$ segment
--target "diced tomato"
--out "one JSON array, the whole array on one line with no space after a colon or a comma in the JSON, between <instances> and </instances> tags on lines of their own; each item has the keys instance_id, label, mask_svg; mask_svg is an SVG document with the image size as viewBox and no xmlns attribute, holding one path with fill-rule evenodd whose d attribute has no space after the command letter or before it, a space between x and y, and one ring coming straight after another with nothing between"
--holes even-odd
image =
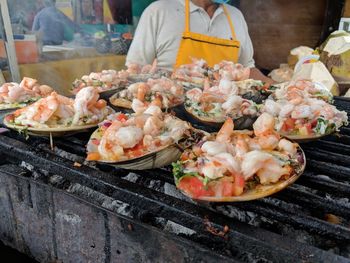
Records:
<instances>
[{"instance_id":1,"label":"diced tomato","mask_svg":"<svg viewBox=\"0 0 350 263\"><path fill-rule=\"evenodd\" d=\"M6 115L5 120L8 122L13 122L14 120L14 116L15 115L11 114L7 116Z\"/></svg>"},{"instance_id":2,"label":"diced tomato","mask_svg":"<svg viewBox=\"0 0 350 263\"><path fill-rule=\"evenodd\" d=\"M181 161L185 161L190 159L190 152L189 151L185 151L181 156L180 160L181 158Z\"/></svg>"},{"instance_id":3,"label":"diced tomato","mask_svg":"<svg viewBox=\"0 0 350 263\"><path fill-rule=\"evenodd\" d=\"M244 189L245 184L245 180L244 179L241 175L235 174L234 177L235 181L234 179L234 187L232 193L234 196L238 196L242 194Z\"/></svg>"},{"instance_id":4,"label":"diced tomato","mask_svg":"<svg viewBox=\"0 0 350 263\"><path fill-rule=\"evenodd\" d=\"M100 154L96 152L93 152L88 154L86 159L89 161L96 161L100 160Z\"/></svg>"},{"instance_id":5,"label":"diced tomato","mask_svg":"<svg viewBox=\"0 0 350 263\"><path fill-rule=\"evenodd\" d=\"M143 155L144 151L144 146L142 140L141 142L132 148L128 149L127 151L129 156L138 157Z\"/></svg>"},{"instance_id":6,"label":"diced tomato","mask_svg":"<svg viewBox=\"0 0 350 263\"><path fill-rule=\"evenodd\" d=\"M123 113L121 113L117 116L117 120L122 122L126 122L124 121L128 120L128 117Z\"/></svg>"},{"instance_id":7,"label":"diced tomato","mask_svg":"<svg viewBox=\"0 0 350 263\"><path fill-rule=\"evenodd\" d=\"M179 183L178 188L185 192L189 195L194 198L198 198L204 196L214 196L214 192L212 190L208 189L204 186L202 181L198 178L194 176L189 176L181 179Z\"/></svg>"},{"instance_id":8,"label":"diced tomato","mask_svg":"<svg viewBox=\"0 0 350 263\"><path fill-rule=\"evenodd\" d=\"M223 179L222 184L222 191L221 196L226 196L224 197L232 196L234 190L234 186L233 182L229 181L224 181Z\"/></svg>"},{"instance_id":9,"label":"diced tomato","mask_svg":"<svg viewBox=\"0 0 350 263\"><path fill-rule=\"evenodd\" d=\"M284 123L282 127L282 131L284 132L288 132L289 131L294 130L295 126L295 119L289 118L284 122Z\"/></svg>"},{"instance_id":10,"label":"diced tomato","mask_svg":"<svg viewBox=\"0 0 350 263\"><path fill-rule=\"evenodd\" d=\"M317 126L318 121L319 120L315 119L311 122L311 127L314 128Z\"/></svg>"}]
</instances>

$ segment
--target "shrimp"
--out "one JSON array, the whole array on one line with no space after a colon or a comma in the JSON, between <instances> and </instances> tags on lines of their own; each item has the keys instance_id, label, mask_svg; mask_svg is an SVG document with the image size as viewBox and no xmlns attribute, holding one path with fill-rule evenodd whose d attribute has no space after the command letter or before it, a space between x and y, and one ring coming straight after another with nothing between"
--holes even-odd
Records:
<instances>
[{"instance_id":1,"label":"shrimp","mask_svg":"<svg viewBox=\"0 0 350 263\"><path fill-rule=\"evenodd\" d=\"M273 130L274 132L275 121L274 117L271 115L267 113L262 113L264 114L260 115L253 125L254 133L257 136L265 135L270 134Z\"/></svg>"},{"instance_id":2,"label":"shrimp","mask_svg":"<svg viewBox=\"0 0 350 263\"><path fill-rule=\"evenodd\" d=\"M231 140L231 135L233 134L234 126L233 120L231 118L227 118L227 119L219 131L216 137L216 141L221 142L230 142Z\"/></svg>"},{"instance_id":3,"label":"shrimp","mask_svg":"<svg viewBox=\"0 0 350 263\"><path fill-rule=\"evenodd\" d=\"M229 95L232 91L232 84L233 86L231 79L230 81L229 73L225 71L224 70L223 76L220 81L219 84L218 88L220 93L227 95Z\"/></svg>"},{"instance_id":4,"label":"shrimp","mask_svg":"<svg viewBox=\"0 0 350 263\"><path fill-rule=\"evenodd\" d=\"M132 63L127 66L128 67L126 71L130 74L139 74L141 71L141 67L140 65L135 63Z\"/></svg>"},{"instance_id":5,"label":"shrimp","mask_svg":"<svg viewBox=\"0 0 350 263\"><path fill-rule=\"evenodd\" d=\"M33 91L40 95L41 96L45 97L46 96L52 93L53 91L53 90L50 86L46 85L39 85L41 86L37 86L33 88Z\"/></svg>"},{"instance_id":6,"label":"shrimp","mask_svg":"<svg viewBox=\"0 0 350 263\"><path fill-rule=\"evenodd\" d=\"M232 174L240 173L241 168L239 163L231 154L227 153L220 153L212 157L208 157L206 158L210 161L205 163L205 164L202 168L202 173L206 176L212 179L216 179L224 176L224 174L228 171Z\"/></svg>"},{"instance_id":7,"label":"shrimp","mask_svg":"<svg viewBox=\"0 0 350 263\"><path fill-rule=\"evenodd\" d=\"M101 78L100 76L100 81L103 82L112 83L114 79L114 75L113 74L108 72L102 71Z\"/></svg>"},{"instance_id":8,"label":"shrimp","mask_svg":"<svg viewBox=\"0 0 350 263\"><path fill-rule=\"evenodd\" d=\"M242 97L234 95L235 96L230 96L228 100L224 103L222 104L222 108L227 112L225 113L234 112L240 110L241 104L242 106L243 101Z\"/></svg>"},{"instance_id":9,"label":"shrimp","mask_svg":"<svg viewBox=\"0 0 350 263\"><path fill-rule=\"evenodd\" d=\"M124 70L119 71L117 73L117 77L120 79L126 80L129 76L129 75L128 71Z\"/></svg>"},{"instance_id":10,"label":"shrimp","mask_svg":"<svg viewBox=\"0 0 350 263\"><path fill-rule=\"evenodd\" d=\"M143 130L144 134L154 136L152 137L158 136L161 132L163 126L164 128L164 123L157 117L156 116L152 116L147 119L143 128Z\"/></svg>"},{"instance_id":11,"label":"shrimp","mask_svg":"<svg viewBox=\"0 0 350 263\"><path fill-rule=\"evenodd\" d=\"M297 144L291 142L285 139L281 139L278 144L278 149L287 153L292 156L295 156L297 152Z\"/></svg>"},{"instance_id":12,"label":"shrimp","mask_svg":"<svg viewBox=\"0 0 350 263\"><path fill-rule=\"evenodd\" d=\"M145 99L146 94L150 91L150 86L145 83L140 83L138 86L137 92L137 96L136 96L138 100L142 101L146 100Z\"/></svg>"},{"instance_id":13,"label":"shrimp","mask_svg":"<svg viewBox=\"0 0 350 263\"><path fill-rule=\"evenodd\" d=\"M223 103L225 101L223 97L217 94L209 92L203 92L201 97L200 98L200 102L204 102L217 103Z\"/></svg>"},{"instance_id":14,"label":"shrimp","mask_svg":"<svg viewBox=\"0 0 350 263\"><path fill-rule=\"evenodd\" d=\"M293 104L287 103L281 108L281 109L279 113L279 117L284 118L288 117L293 111L295 107Z\"/></svg>"},{"instance_id":15,"label":"shrimp","mask_svg":"<svg viewBox=\"0 0 350 263\"><path fill-rule=\"evenodd\" d=\"M116 136L118 130L122 127L122 123L118 121L114 121L111 126L109 126L103 135L99 145L98 150L102 158L108 160L116 160L120 159L120 157L124 155L124 148L119 145L119 141Z\"/></svg>"},{"instance_id":16,"label":"shrimp","mask_svg":"<svg viewBox=\"0 0 350 263\"><path fill-rule=\"evenodd\" d=\"M36 84L37 86L37 80L35 79L30 78L26 77L25 76L19 85L21 87L25 89L26 89L26 88L31 90Z\"/></svg>"},{"instance_id":17,"label":"shrimp","mask_svg":"<svg viewBox=\"0 0 350 263\"><path fill-rule=\"evenodd\" d=\"M187 130L191 127L190 126L187 122L185 122L179 119L174 119L174 117L170 115L169 115L165 117L164 122L164 126L167 127L167 134L162 136L162 141L167 141L167 139L171 139L173 141L178 142L183 136L186 131Z\"/></svg>"},{"instance_id":18,"label":"shrimp","mask_svg":"<svg viewBox=\"0 0 350 263\"><path fill-rule=\"evenodd\" d=\"M134 126L131 126L127 127L123 127L119 128L115 134L115 138L119 145L125 149L135 147L143 138L143 132L141 128Z\"/></svg>"},{"instance_id":19,"label":"shrimp","mask_svg":"<svg viewBox=\"0 0 350 263\"><path fill-rule=\"evenodd\" d=\"M7 96L8 101L12 103L18 101L21 96L25 95L25 93L23 89L20 85L16 84L8 87L8 98Z\"/></svg>"},{"instance_id":20,"label":"shrimp","mask_svg":"<svg viewBox=\"0 0 350 263\"><path fill-rule=\"evenodd\" d=\"M276 183L282 176L290 173L290 169L287 167L282 167L277 159L272 155L268 153L260 151L251 151L244 155L241 167L244 178L246 180L250 178L255 174L259 177L261 185L262 184Z\"/></svg>"},{"instance_id":21,"label":"shrimp","mask_svg":"<svg viewBox=\"0 0 350 263\"><path fill-rule=\"evenodd\" d=\"M202 145L201 150L209 155L214 156L220 153L224 153L227 152L227 147L225 143L223 143L215 141L207 141Z\"/></svg>"},{"instance_id":22,"label":"shrimp","mask_svg":"<svg viewBox=\"0 0 350 263\"><path fill-rule=\"evenodd\" d=\"M199 101L202 95L202 90L198 88L194 88L186 92L186 97L192 101Z\"/></svg>"},{"instance_id":23,"label":"shrimp","mask_svg":"<svg viewBox=\"0 0 350 263\"><path fill-rule=\"evenodd\" d=\"M248 151L249 153L249 146L244 135L238 135L235 144L236 155L240 160Z\"/></svg>"},{"instance_id":24,"label":"shrimp","mask_svg":"<svg viewBox=\"0 0 350 263\"><path fill-rule=\"evenodd\" d=\"M266 100L264 105L263 110L269 114L276 117L279 116L279 115L281 111L281 105L278 103L272 100Z\"/></svg>"},{"instance_id":25,"label":"shrimp","mask_svg":"<svg viewBox=\"0 0 350 263\"><path fill-rule=\"evenodd\" d=\"M75 113L72 123L73 124L78 124L78 123L81 117L88 116L92 113L91 112L90 110L94 110L95 106L98 102L99 95L98 91L95 88L91 87L86 87L79 91L76 96L74 103L74 107Z\"/></svg>"},{"instance_id":26,"label":"shrimp","mask_svg":"<svg viewBox=\"0 0 350 263\"><path fill-rule=\"evenodd\" d=\"M159 106L151 105L144 111L144 114L147 114L155 116L160 116L162 113L161 108Z\"/></svg>"},{"instance_id":27,"label":"shrimp","mask_svg":"<svg viewBox=\"0 0 350 263\"><path fill-rule=\"evenodd\" d=\"M324 116L325 118L329 120L333 118L334 118L335 114L336 114L336 110L334 106L330 105L326 105L328 104L324 105L324 106L320 112L320 115Z\"/></svg>"},{"instance_id":28,"label":"shrimp","mask_svg":"<svg viewBox=\"0 0 350 263\"><path fill-rule=\"evenodd\" d=\"M312 110L311 112L311 107L307 105L300 105L295 107L291 114L291 117L295 119L303 119L305 118L312 119L313 115Z\"/></svg>"},{"instance_id":29,"label":"shrimp","mask_svg":"<svg viewBox=\"0 0 350 263\"><path fill-rule=\"evenodd\" d=\"M137 114L141 114L147 109L147 105L145 105L145 103L137 99L133 99L131 106L132 110Z\"/></svg>"},{"instance_id":30,"label":"shrimp","mask_svg":"<svg viewBox=\"0 0 350 263\"><path fill-rule=\"evenodd\" d=\"M57 97L57 93L53 92L51 95L45 98L41 99L35 103L21 111L18 111L14 114L22 114L21 117L23 120L34 121L43 124L49 120L54 114L58 108L59 104Z\"/></svg>"}]
</instances>

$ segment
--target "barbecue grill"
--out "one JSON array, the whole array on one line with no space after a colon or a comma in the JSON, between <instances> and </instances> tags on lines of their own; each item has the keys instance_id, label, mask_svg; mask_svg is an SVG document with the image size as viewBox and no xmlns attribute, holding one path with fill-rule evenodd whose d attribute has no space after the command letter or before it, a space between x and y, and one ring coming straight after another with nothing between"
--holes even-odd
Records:
<instances>
[{"instance_id":1,"label":"barbecue grill","mask_svg":"<svg viewBox=\"0 0 350 263\"><path fill-rule=\"evenodd\" d=\"M5 132L0 137L0 239L6 244L42 262L214 262L350 262L350 127L345 127L338 133L320 140L302 145L307 157L307 170L296 183L279 193L264 199L248 202L225 204L197 203L185 197L176 190L170 168L141 171L128 171L110 166L84 162L86 144L89 134L82 134L53 140L55 148L51 149L49 139L45 138L31 137L27 140L15 132ZM350 115L350 103L346 99L336 98L335 103L339 109L346 110Z\"/></svg>"}]
</instances>

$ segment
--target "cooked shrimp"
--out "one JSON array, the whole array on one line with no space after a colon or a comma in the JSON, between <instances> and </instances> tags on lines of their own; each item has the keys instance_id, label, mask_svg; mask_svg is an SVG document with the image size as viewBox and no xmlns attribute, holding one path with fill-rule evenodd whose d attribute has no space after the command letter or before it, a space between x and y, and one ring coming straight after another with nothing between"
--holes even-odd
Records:
<instances>
[{"instance_id":1,"label":"cooked shrimp","mask_svg":"<svg viewBox=\"0 0 350 263\"><path fill-rule=\"evenodd\" d=\"M127 72L130 74L139 74L141 71L141 67L140 65L135 63L132 63L126 66L129 68L127 68Z\"/></svg>"},{"instance_id":2,"label":"cooked shrimp","mask_svg":"<svg viewBox=\"0 0 350 263\"><path fill-rule=\"evenodd\" d=\"M287 153L291 156L295 156L297 152L297 144L293 143L290 141L285 139L281 139L278 144L278 149Z\"/></svg>"},{"instance_id":3,"label":"cooked shrimp","mask_svg":"<svg viewBox=\"0 0 350 263\"><path fill-rule=\"evenodd\" d=\"M161 130L164 125L162 121L156 116L150 116L145 123L143 130L144 134L154 136L152 137L158 136L161 132Z\"/></svg>"},{"instance_id":4,"label":"cooked shrimp","mask_svg":"<svg viewBox=\"0 0 350 263\"><path fill-rule=\"evenodd\" d=\"M111 126L108 127L106 131L105 131L98 147L98 150L102 158L103 159L107 160L111 160L120 159L120 157L124 155L124 148L119 145L119 141L116 136L118 130L122 127L122 123L118 121L114 121Z\"/></svg>"},{"instance_id":5,"label":"cooked shrimp","mask_svg":"<svg viewBox=\"0 0 350 263\"><path fill-rule=\"evenodd\" d=\"M186 92L186 94L187 98L188 98L193 101L199 101L202 95L202 90L198 88L194 88Z\"/></svg>"},{"instance_id":6,"label":"cooked shrimp","mask_svg":"<svg viewBox=\"0 0 350 263\"><path fill-rule=\"evenodd\" d=\"M300 105L295 107L291 114L291 117L295 119L302 119L306 118L311 119L313 118L313 114L311 110L310 106L306 105Z\"/></svg>"},{"instance_id":7,"label":"cooked shrimp","mask_svg":"<svg viewBox=\"0 0 350 263\"><path fill-rule=\"evenodd\" d=\"M219 131L216 137L216 141L221 142L230 142L231 140L231 135L233 134L234 126L233 120L231 118L227 118L227 119Z\"/></svg>"},{"instance_id":8,"label":"cooked shrimp","mask_svg":"<svg viewBox=\"0 0 350 263\"><path fill-rule=\"evenodd\" d=\"M8 86L8 92L7 97L8 101L12 103L18 101L21 96L25 94L24 93L23 89L20 85L16 84L17 85Z\"/></svg>"},{"instance_id":9,"label":"cooked shrimp","mask_svg":"<svg viewBox=\"0 0 350 263\"><path fill-rule=\"evenodd\" d=\"M278 117L281 111L281 105L278 103L272 100L266 100L263 108L264 112L266 112L273 116Z\"/></svg>"},{"instance_id":10,"label":"cooked shrimp","mask_svg":"<svg viewBox=\"0 0 350 263\"><path fill-rule=\"evenodd\" d=\"M145 105L145 103L137 99L133 99L131 107L133 111L137 114L141 114L147 109L147 105Z\"/></svg>"},{"instance_id":11,"label":"cooked shrimp","mask_svg":"<svg viewBox=\"0 0 350 263\"><path fill-rule=\"evenodd\" d=\"M98 91L95 88L91 87L87 87L85 88L84 88L78 92L74 101L74 106L75 114L73 119L72 124L77 124L82 117L91 115L91 111L89 110L93 110L98 101L99 95Z\"/></svg>"},{"instance_id":12,"label":"cooked shrimp","mask_svg":"<svg viewBox=\"0 0 350 263\"><path fill-rule=\"evenodd\" d=\"M294 105L289 103L285 103L281 109L279 115L281 118L285 118L289 116L293 111L295 107Z\"/></svg>"},{"instance_id":13,"label":"cooked shrimp","mask_svg":"<svg viewBox=\"0 0 350 263\"><path fill-rule=\"evenodd\" d=\"M234 95L232 96L230 96L228 100L224 103L223 102L222 107L226 112L227 113L232 112L239 111L243 102L243 101L242 97Z\"/></svg>"},{"instance_id":14,"label":"cooked shrimp","mask_svg":"<svg viewBox=\"0 0 350 263\"><path fill-rule=\"evenodd\" d=\"M253 125L254 133L257 137L258 136L269 134L273 131L274 131L275 121L274 117L271 115L267 113L262 113L264 114L260 115Z\"/></svg>"},{"instance_id":15,"label":"cooked shrimp","mask_svg":"<svg viewBox=\"0 0 350 263\"><path fill-rule=\"evenodd\" d=\"M225 99L224 97L214 93L210 92L203 92L201 97L199 101L202 102L219 103L224 103Z\"/></svg>"},{"instance_id":16,"label":"cooked shrimp","mask_svg":"<svg viewBox=\"0 0 350 263\"><path fill-rule=\"evenodd\" d=\"M208 157L206 158L210 161L205 163L205 164L202 168L202 173L206 176L212 179L216 179L224 176L224 175L228 170L231 174L240 173L240 168L241 170L239 163L231 154L227 153L220 153L212 157Z\"/></svg>"},{"instance_id":17,"label":"cooked shrimp","mask_svg":"<svg viewBox=\"0 0 350 263\"><path fill-rule=\"evenodd\" d=\"M162 113L161 108L159 106L151 105L144 111L144 114L147 114L155 116L160 116Z\"/></svg>"},{"instance_id":18,"label":"cooked shrimp","mask_svg":"<svg viewBox=\"0 0 350 263\"><path fill-rule=\"evenodd\" d=\"M26 77L25 76L19 85L19 86L23 88L27 88L31 90L37 83L37 80L35 79L30 78Z\"/></svg>"},{"instance_id":19,"label":"cooked shrimp","mask_svg":"<svg viewBox=\"0 0 350 263\"><path fill-rule=\"evenodd\" d=\"M282 167L277 159L272 155L268 153L260 151L251 151L246 154L243 159L241 166L244 177L245 180L249 179L255 174L259 177L261 185L262 184L276 183L282 176L290 173L289 167Z\"/></svg>"},{"instance_id":20,"label":"cooked shrimp","mask_svg":"<svg viewBox=\"0 0 350 263\"><path fill-rule=\"evenodd\" d=\"M118 129L115 135L115 138L119 145L125 149L130 148L132 148L138 144L143 138L143 132L141 128L134 126L131 126L127 127L122 127Z\"/></svg>"},{"instance_id":21,"label":"cooked shrimp","mask_svg":"<svg viewBox=\"0 0 350 263\"><path fill-rule=\"evenodd\" d=\"M150 91L150 86L145 83L140 83L138 86L137 92L137 96L136 96L138 100L142 101L146 100L145 99L146 94Z\"/></svg>"},{"instance_id":22,"label":"cooked shrimp","mask_svg":"<svg viewBox=\"0 0 350 263\"><path fill-rule=\"evenodd\" d=\"M216 141L207 141L202 145L201 150L209 155L214 156L220 153L224 153L227 152L227 148L226 143L224 143Z\"/></svg>"},{"instance_id":23,"label":"cooked shrimp","mask_svg":"<svg viewBox=\"0 0 350 263\"><path fill-rule=\"evenodd\" d=\"M53 115L56 111L58 109L59 103L57 99L57 93L53 92L51 95L38 101L25 109L25 111L22 111L22 116L23 120L34 121L43 124L49 120Z\"/></svg>"},{"instance_id":24,"label":"cooked shrimp","mask_svg":"<svg viewBox=\"0 0 350 263\"><path fill-rule=\"evenodd\" d=\"M48 95L52 92L53 92L53 90L50 86L46 85L40 85L38 88L39 91L37 93L44 97ZM33 89L34 91L34 88Z\"/></svg>"}]
</instances>

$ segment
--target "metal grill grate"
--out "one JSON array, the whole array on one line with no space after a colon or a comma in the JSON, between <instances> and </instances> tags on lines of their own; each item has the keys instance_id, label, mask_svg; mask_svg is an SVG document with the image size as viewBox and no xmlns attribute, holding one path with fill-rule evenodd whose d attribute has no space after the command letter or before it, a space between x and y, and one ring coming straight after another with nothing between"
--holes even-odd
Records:
<instances>
[{"instance_id":1,"label":"metal grill grate","mask_svg":"<svg viewBox=\"0 0 350 263\"><path fill-rule=\"evenodd\" d=\"M175 188L172 176L169 168L141 171L128 171L101 164L92 165L87 163L80 167L75 167L74 162L83 163L88 135L79 135L66 138L55 139L55 149L51 152L48 140L44 138L31 138L27 140L13 132L3 134L0 138L1 163L25 167L28 172L23 175L42 183L64 190L116 213L172 233L203 246L213 253L217 253L233 260L265 262L295 262L296 260L310 262L349 262L350 256L350 128L343 128L339 134L327 137L319 141L302 145L307 157L307 168L303 176L293 185L279 193L267 198L251 202L223 204L196 203L180 194ZM336 99L337 106L350 114L350 103L343 99ZM210 230L212 228L223 231L225 225L229 228L225 236L213 235ZM211 228L207 228L210 221Z\"/></svg>"}]
</instances>

